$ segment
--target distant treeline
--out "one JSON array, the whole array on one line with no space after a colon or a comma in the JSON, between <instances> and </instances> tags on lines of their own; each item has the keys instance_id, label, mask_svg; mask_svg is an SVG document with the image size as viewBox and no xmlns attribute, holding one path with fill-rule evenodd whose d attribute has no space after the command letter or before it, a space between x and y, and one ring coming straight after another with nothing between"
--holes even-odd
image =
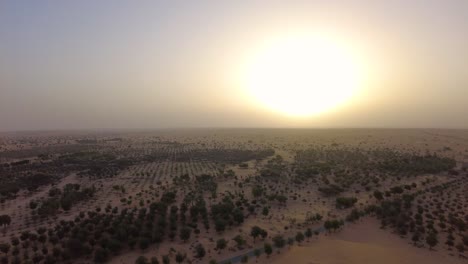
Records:
<instances>
[{"instance_id":1,"label":"distant treeline","mask_svg":"<svg viewBox=\"0 0 468 264\"><path fill-rule=\"evenodd\" d=\"M274 155L275 151L273 149L257 150L224 149L207 149L205 150L193 150L189 152L182 152L178 153L173 159L177 162L188 162L196 160L205 160L214 162L225 163L230 163L235 164L245 162L252 160L261 160L273 155ZM163 153L159 152L147 156L145 160L152 161L159 161L168 159L174 157L169 153Z\"/></svg>"},{"instance_id":2,"label":"distant treeline","mask_svg":"<svg viewBox=\"0 0 468 264\"><path fill-rule=\"evenodd\" d=\"M41 186L53 183L56 177L47 174L37 173L38 174L27 175L18 177L10 178L4 178L0 179L0 195L2 199L14 195L22 189L26 189L30 191L34 191Z\"/></svg>"}]
</instances>

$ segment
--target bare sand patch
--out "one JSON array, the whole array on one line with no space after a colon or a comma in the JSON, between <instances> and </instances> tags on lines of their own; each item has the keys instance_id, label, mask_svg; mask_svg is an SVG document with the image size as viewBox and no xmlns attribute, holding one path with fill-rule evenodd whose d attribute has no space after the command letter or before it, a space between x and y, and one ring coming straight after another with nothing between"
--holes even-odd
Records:
<instances>
[{"instance_id":1,"label":"bare sand patch","mask_svg":"<svg viewBox=\"0 0 468 264\"><path fill-rule=\"evenodd\" d=\"M359 264L368 263L391 264L411 264L415 263L436 264L440 264L444 263L449 264L467 263L467 260L456 257L452 257L437 251L430 251L426 248L416 248L403 239L393 234L388 230L381 230L376 219L366 219L356 224L346 226L344 230L336 234L321 236L316 240L302 246L294 246L278 255L272 258L269 262L273 264ZM266 261L266 259L262 259L262 262Z\"/></svg>"}]
</instances>

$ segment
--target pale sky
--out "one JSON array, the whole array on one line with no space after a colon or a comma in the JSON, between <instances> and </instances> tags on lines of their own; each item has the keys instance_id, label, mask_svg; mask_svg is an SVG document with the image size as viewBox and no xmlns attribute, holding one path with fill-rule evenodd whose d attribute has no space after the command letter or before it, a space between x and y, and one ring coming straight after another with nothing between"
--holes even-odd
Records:
<instances>
[{"instance_id":1,"label":"pale sky","mask_svg":"<svg viewBox=\"0 0 468 264\"><path fill-rule=\"evenodd\" d=\"M82 129L97 128L240 127L433 127L468 128L468 0L334 1L240 1L90 1L42 1L2 0L0 4L0 130ZM251 55L267 41L296 31L312 33L321 32L335 36L342 45L352 49L367 69L366 81L351 101L319 115L298 118L282 115L264 108L246 93L241 81L243 68Z\"/></svg>"}]
</instances>

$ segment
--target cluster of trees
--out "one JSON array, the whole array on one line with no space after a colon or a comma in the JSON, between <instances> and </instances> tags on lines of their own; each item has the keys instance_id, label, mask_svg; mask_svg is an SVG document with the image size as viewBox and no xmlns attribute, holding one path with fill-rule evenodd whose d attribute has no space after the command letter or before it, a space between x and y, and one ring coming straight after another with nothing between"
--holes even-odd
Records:
<instances>
[{"instance_id":1,"label":"cluster of trees","mask_svg":"<svg viewBox=\"0 0 468 264\"><path fill-rule=\"evenodd\" d=\"M11 221L11 217L9 215L3 214L5 215L0 215L0 227L10 225Z\"/></svg>"},{"instance_id":2,"label":"cluster of trees","mask_svg":"<svg viewBox=\"0 0 468 264\"><path fill-rule=\"evenodd\" d=\"M82 201L89 199L94 196L95 191L96 193L96 188L93 186L81 189L81 186L78 184L66 184L62 190L58 188L54 187L49 190L49 198L43 201L30 201L30 208L34 210L37 208L37 214L42 217L45 217L54 215L58 212L60 208L65 211L69 211L73 205Z\"/></svg>"},{"instance_id":3,"label":"cluster of trees","mask_svg":"<svg viewBox=\"0 0 468 264\"><path fill-rule=\"evenodd\" d=\"M19 160L21 161L12 162L7 165L14 167L23 165L30 164L30 160Z\"/></svg>"},{"instance_id":4,"label":"cluster of trees","mask_svg":"<svg viewBox=\"0 0 468 264\"><path fill-rule=\"evenodd\" d=\"M352 181L358 181L357 172L361 172L364 170L369 170L371 167L369 163L369 156L376 156L371 152L361 149L333 146L325 147L321 146L298 151L296 153L296 161L297 165L295 169L296 175L296 180L298 183L311 180L315 181L319 176L322 176L322 180L327 186L331 182L324 176L334 174L335 176L336 183L342 187L335 188L323 189L323 193L326 195L336 195L341 192L338 188L349 186Z\"/></svg>"},{"instance_id":5,"label":"cluster of trees","mask_svg":"<svg viewBox=\"0 0 468 264\"><path fill-rule=\"evenodd\" d=\"M95 139L79 139L75 141L79 144L96 144L99 142Z\"/></svg>"},{"instance_id":6,"label":"cluster of trees","mask_svg":"<svg viewBox=\"0 0 468 264\"><path fill-rule=\"evenodd\" d=\"M288 198L284 195L280 194L278 194L274 193L276 194L271 194L267 196L268 200L272 201L276 201L283 205L287 202Z\"/></svg>"},{"instance_id":7,"label":"cluster of trees","mask_svg":"<svg viewBox=\"0 0 468 264\"><path fill-rule=\"evenodd\" d=\"M213 204L211 208L211 215L213 219L215 226L216 231L220 232L224 231L227 225L231 226L235 224L240 224L244 222L244 215L241 208L240 208L235 204L230 196L226 196L218 203Z\"/></svg>"},{"instance_id":8,"label":"cluster of trees","mask_svg":"<svg viewBox=\"0 0 468 264\"><path fill-rule=\"evenodd\" d=\"M208 209L205 201L202 195L198 195L192 198L193 196L189 195L185 197L184 201L181 205L180 212L181 222L186 224L186 211L188 210L190 214L191 223L190 224L195 230L196 233L200 232L197 227L197 223L200 215L201 216L203 224L207 231L210 227L209 222L209 218ZM190 207L186 206L189 205Z\"/></svg>"},{"instance_id":9,"label":"cluster of trees","mask_svg":"<svg viewBox=\"0 0 468 264\"><path fill-rule=\"evenodd\" d=\"M376 164L378 168L382 171L390 172L394 174L404 174L415 175L429 173L439 173L444 171L448 171L452 169L456 166L456 161L450 158L440 157L435 154L433 155L428 154L423 156L415 154L406 154L395 152L389 152L385 159L381 160Z\"/></svg>"},{"instance_id":10,"label":"cluster of trees","mask_svg":"<svg viewBox=\"0 0 468 264\"><path fill-rule=\"evenodd\" d=\"M30 191L36 191L39 187L53 183L55 180L57 178L49 174L39 173L34 173L32 174L28 173L28 174L16 176L6 177L6 175L0 179L0 197L11 198L18 192L23 189Z\"/></svg>"},{"instance_id":11,"label":"cluster of trees","mask_svg":"<svg viewBox=\"0 0 468 264\"><path fill-rule=\"evenodd\" d=\"M411 218L409 213L412 200L413 202L414 197L410 195L406 195L405 199L397 198L390 200L384 200L378 205L374 207L374 211L381 220L382 226L386 226L389 225L397 229L398 232L402 235L406 235L408 231Z\"/></svg>"},{"instance_id":12,"label":"cluster of trees","mask_svg":"<svg viewBox=\"0 0 468 264\"><path fill-rule=\"evenodd\" d=\"M360 183L367 191L371 190L371 183L378 185L381 177L394 176L416 175L428 173L439 173L445 171L451 171L456 165L455 160L434 155L422 155L411 153L403 153L388 149L379 149L367 150L335 146L327 147L320 146L296 152L296 164L294 168L295 175L292 181L298 184L311 180L315 183L320 179L326 185L319 190L326 196L336 195L341 192L340 188L347 188L355 183ZM334 181L336 185L330 187L331 181L325 176L334 174ZM380 176L370 176L377 173Z\"/></svg>"},{"instance_id":13,"label":"cluster of trees","mask_svg":"<svg viewBox=\"0 0 468 264\"><path fill-rule=\"evenodd\" d=\"M78 175L101 179L102 178L108 178L113 177L123 170L138 162L137 158L132 158L117 156L113 154L94 151L82 151L69 154L61 155L58 159L54 160L54 164L61 167L66 166L70 170L79 171Z\"/></svg>"},{"instance_id":14,"label":"cluster of trees","mask_svg":"<svg viewBox=\"0 0 468 264\"><path fill-rule=\"evenodd\" d=\"M405 194L386 200L380 200L380 203L374 206L369 206L369 210L376 214L380 219L383 227L389 226L395 229L400 235L404 236L410 233L412 241L415 245L425 241L430 249L436 246L439 242L441 231L447 232L447 241L445 244L451 247L455 245L455 239L453 235L456 231L461 234L467 230L468 226L465 221L454 212L449 203L449 211L446 215L441 201L432 195L442 196L445 194L450 197L451 193L448 188L459 187L459 180L453 180L453 181L435 186L410 194ZM366 212L356 211L349 215L350 219L355 219ZM468 243L468 237L464 246L461 242L455 246L462 253L465 245ZM394 193L400 193L400 189L408 189L399 187L398 189L392 188ZM425 202L427 196L432 197L427 205ZM418 204L414 205L415 197L423 197L416 200ZM436 209L431 210L428 205L433 205Z\"/></svg>"},{"instance_id":15,"label":"cluster of trees","mask_svg":"<svg viewBox=\"0 0 468 264\"><path fill-rule=\"evenodd\" d=\"M94 196L96 189L94 185L90 187L79 189L82 187L78 184L69 184L65 185L59 199L62 209L66 211L70 210L73 205L81 201L86 200ZM58 198L58 193L56 193L54 197L54 198Z\"/></svg>"},{"instance_id":16,"label":"cluster of trees","mask_svg":"<svg viewBox=\"0 0 468 264\"><path fill-rule=\"evenodd\" d=\"M137 158L128 158L121 156L117 156L107 153L89 151L90 146L82 145L76 145L74 146L63 146L64 149L57 150L53 153L68 153L54 158L43 153L39 153L38 157L44 159L46 156L52 159L45 162L29 162L29 160L24 160L19 163L22 166L0 166L0 174L5 177L0 178L0 201L13 198L21 190L36 191L39 187L55 183L61 177L71 172L78 172L77 174L81 176L88 176L98 178L113 177L120 171L139 161ZM31 150L29 155L35 152L43 151L42 147L35 150ZM76 151L81 149L83 151Z\"/></svg>"},{"instance_id":17,"label":"cluster of trees","mask_svg":"<svg viewBox=\"0 0 468 264\"><path fill-rule=\"evenodd\" d=\"M306 216L306 222L310 223L319 221L324 217L321 214L317 213L314 214L310 212L308 212Z\"/></svg>"},{"instance_id":18,"label":"cluster of trees","mask_svg":"<svg viewBox=\"0 0 468 264\"><path fill-rule=\"evenodd\" d=\"M335 220L328 220L324 222L324 227L327 231L331 231L331 230L335 231L344 225L344 221L343 220L339 220L333 219Z\"/></svg>"},{"instance_id":19,"label":"cluster of trees","mask_svg":"<svg viewBox=\"0 0 468 264\"><path fill-rule=\"evenodd\" d=\"M336 199L336 208L341 209L346 209L352 207L357 202L357 198L353 197L339 197L337 198Z\"/></svg>"},{"instance_id":20,"label":"cluster of trees","mask_svg":"<svg viewBox=\"0 0 468 264\"><path fill-rule=\"evenodd\" d=\"M280 155L278 155L273 158L269 160L268 161L266 165L262 168L260 172L260 176L264 178L276 179L281 177L286 168L286 166L283 159Z\"/></svg>"},{"instance_id":21,"label":"cluster of trees","mask_svg":"<svg viewBox=\"0 0 468 264\"><path fill-rule=\"evenodd\" d=\"M190 152L181 152L177 154L176 161L179 162L187 162L191 161L195 158L199 160L207 160L224 164L228 163L233 164L237 164L247 162L251 160L262 160L275 154L275 150L271 149L248 150L244 149L224 149L220 148L214 149L207 149L193 150Z\"/></svg>"},{"instance_id":22,"label":"cluster of trees","mask_svg":"<svg viewBox=\"0 0 468 264\"><path fill-rule=\"evenodd\" d=\"M269 257L273 252L274 247L279 250L287 245L291 245L295 242L299 243L303 242L306 238L309 239L313 236L313 232L309 227L303 232L298 231L295 236L286 238L279 234L272 237L270 242L265 242L264 245L263 250L258 248L254 250L254 254L257 258L263 253L267 254ZM264 241L268 235L267 231L258 226L252 226L250 234L254 241L260 236ZM236 235L232 240L236 242L237 249L242 249L246 242L244 238L240 235ZM226 248L228 242L223 238L217 240L216 245L216 250L221 250ZM248 262L248 255L241 256L241 263L245 263ZM209 263L218 263L213 260ZM318 232L315 233L318 234Z\"/></svg>"},{"instance_id":23,"label":"cluster of trees","mask_svg":"<svg viewBox=\"0 0 468 264\"><path fill-rule=\"evenodd\" d=\"M206 230L212 222L217 232L222 232L228 227L242 224L248 213L244 214L247 210L251 213L263 208L263 215L268 215L269 211L268 201L277 201L283 204L291 197L295 200L302 194L287 196L289 185L286 190L278 188L280 180L289 179L283 176L293 172L300 176L299 180L310 179L324 182L319 189L322 194L328 196L337 195L345 190L349 183L344 176L352 175L351 179L366 187L369 181L377 185L379 180L376 176L368 181L360 181L372 171L372 163L377 162L380 170L390 173L395 172L393 165L403 163L415 163L418 169L408 173L436 170L449 167L449 160L431 156L420 157L384 152L339 149L336 145L331 149L298 152L298 162L294 166L295 171L288 170L286 164L281 156L273 157L260 172L260 177L253 177L252 194L256 199L251 201L246 200L242 191L222 194L222 199L216 199L217 183L212 175L200 175L192 178L187 174L174 178L174 185L189 186L189 192L179 207L176 203L177 193L170 188L165 191L158 202L154 202L141 200L139 208L128 209L108 208L102 213L99 207L94 211L82 213L72 221L62 221L53 228L24 233L18 238L11 239L11 243L0 245L0 251L7 251L6 257L13 262L18 259L58 263L85 256L91 257L97 262L103 262L127 248L145 250L152 244L160 244L166 239L174 240L178 238L185 243L195 234L200 234L199 226L200 218ZM385 192L375 191L373 196L379 201L378 205L368 207L362 211L354 208L346 218L347 221L355 221L364 215L373 212L380 218L384 226L390 225L397 228L401 235L411 231L416 241L423 239L432 247L438 243L438 232L428 220L423 224L423 219L431 219L435 225L436 214L432 219L427 209L412 215L411 211L414 195L406 194L406 190L411 190L417 186L410 185L394 186ZM89 152L63 156L59 163L80 169L91 166L89 170L91 175L108 176L129 164L111 155ZM75 203L92 196L95 190L81 189L79 185L71 184L62 189L54 188L49 191L50 198L40 203L31 204L39 215L51 215L59 208L70 210ZM244 159L259 159L273 155L274 151L252 151L215 149L202 152L199 158L225 162L245 162ZM289 239L280 235L274 236L271 244L265 243L264 252L269 255L275 247L279 249L295 241L299 243L312 236L312 230L308 229ZM337 197L335 207L344 209L353 207L358 200L354 197ZM462 218L457 215L447 216L446 222L461 230L466 230L466 225ZM253 226L250 233L254 241L258 238L265 239L268 235L267 231L258 226ZM334 231L344 225L343 220L328 220L324 224L325 230ZM193 249L194 256L201 259L207 254L202 244L197 244ZM232 239L240 249L246 244L246 240L238 234ZM140 256L136 263L160 263L158 258L148 259ZM227 246L228 241L220 238L216 243L216 249L221 250ZM213 193L209 209L204 199L204 191ZM323 216L317 214L308 216L308 222L320 221ZM176 263L186 260L186 254L180 251L176 256ZM247 181L240 182L236 179L235 186L240 188L251 183ZM195 153L187 152L187 157L183 152L178 158L192 158ZM110 170L104 171L98 167L110 164ZM169 263L169 256L162 256L162 263ZM328 179L326 174L333 173L337 179ZM124 190L123 186L115 188L116 191ZM387 200L383 198L392 196L393 200ZM236 176L232 171L226 174ZM435 162L435 166L426 163Z\"/></svg>"},{"instance_id":24,"label":"cluster of trees","mask_svg":"<svg viewBox=\"0 0 468 264\"><path fill-rule=\"evenodd\" d=\"M127 192L126 191L125 186L121 185L114 185L112 188L116 191L117 191L123 194Z\"/></svg>"},{"instance_id":25,"label":"cluster of trees","mask_svg":"<svg viewBox=\"0 0 468 264\"><path fill-rule=\"evenodd\" d=\"M191 181L191 179L189 175L188 174L184 174L180 176L177 176L177 175L173 177L173 183L177 186L183 186L188 185Z\"/></svg>"},{"instance_id":26,"label":"cluster of trees","mask_svg":"<svg viewBox=\"0 0 468 264\"><path fill-rule=\"evenodd\" d=\"M349 222L354 222L358 220L365 215L366 215L366 213L365 211L361 211L356 209L353 209L347 216L345 220Z\"/></svg>"},{"instance_id":27,"label":"cluster of trees","mask_svg":"<svg viewBox=\"0 0 468 264\"><path fill-rule=\"evenodd\" d=\"M318 188L318 189L323 195L328 196L333 196L337 195L342 192L344 191L344 189L334 184L330 184L330 185L323 187Z\"/></svg>"},{"instance_id":28,"label":"cluster of trees","mask_svg":"<svg viewBox=\"0 0 468 264\"><path fill-rule=\"evenodd\" d=\"M135 260L135 264L157 264L161 263L162 261L162 264L167 264L171 263L171 259L169 255L163 255L161 258L161 262L159 261L158 257L154 256L149 259L148 258L144 256L140 256ZM177 263L181 263L185 260L187 256L186 253L178 252L175 255L175 260Z\"/></svg>"},{"instance_id":29,"label":"cluster of trees","mask_svg":"<svg viewBox=\"0 0 468 264\"><path fill-rule=\"evenodd\" d=\"M380 190L376 190L373 192L373 196L379 201L383 200L386 197L390 197L393 195L399 195L411 190L412 190L417 187L417 184L415 183L410 184L395 186L391 187L390 189L384 192L378 191Z\"/></svg>"},{"instance_id":30,"label":"cluster of trees","mask_svg":"<svg viewBox=\"0 0 468 264\"><path fill-rule=\"evenodd\" d=\"M241 163L240 162L239 167L245 169L249 167L248 163L247 163L243 162L245 163Z\"/></svg>"},{"instance_id":31,"label":"cluster of trees","mask_svg":"<svg viewBox=\"0 0 468 264\"><path fill-rule=\"evenodd\" d=\"M193 232L199 234L198 223L199 215L205 224L205 228L209 228L209 217L211 216L214 221L218 231L223 231L228 225L241 224L244 220L243 209L246 203L245 199L234 201L232 195L227 195L219 202L212 205L210 214L201 195L187 196L179 207L174 205L176 196L175 191L167 191L162 194L159 202L155 202L137 208L120 210L116 207L103 210L99 207L94 211L80 213L73 221L62 221L54 227L49 229L42 228L34 232L25 232L18 238L13 237L7 247L12 247L11 254L5 256L10 262L17 263L28 261L50 263L59 263L86 256L90 257L96 262L106 262L112 255L116 255L126 248L133 249L137 247L143 250L147 249L150 245L162 243L166 238L173 240L178 236L182 242L189 240ZM45 201L54 199L59 200L65 197L79 197L76 192L83 192L79 185L69 184L62 189L52 188L49 192L50 198ZM251 236L255 239L259 237L264 239L269 234L263 229L257 226L251 229ZM194 256L201 259L207 254L202 244L194 246ZM245 245L245 240L237 235L234 240L239 247ZM218 249L224 248L228 242L219 240L217 244ZM181 261L185 260L185 254L180 253L175 259ZM165 263L170 260L168 256L163 256L161 260ZM187 221L186 213L190 213L191 222ZM139 258L139 263L144 263L145 259ZM35 204L39 208L44 205ZM157 261L156 257L150 261Z\"/></svg>"},{"instance_id":32,"label":"cluster of trees","mask_svg":"<svg viewBox=\"0 0 468 264\"><path fill-rule=\"evenodd\" d=\"M273 252L274 248L279 250L283 248L287 245L292 245L296 242L299 243L303 242L306 238L309 239L311 238L313 234L312 230L309 228L304 232L297 232L295 236L293 237L286 238L281 235L276 235L272 237L271 242L265 242L263 247L263 251L260 249L254 249L254 255L258 258L263 252L269 257ZM257 226L254 226L251 231L251 235L253 233L257 234L259 233L264 234L263 239L267 236L267 233L261 231L262 229ZM245 263L248 262L248 256L244 255L241 259L241 263ZM240 236L236 236L233 240L235 240L237 244L241 243L242 239ZM226 240L220 239L217 244L221 244L224 249ZM213 261L212 264L217 262ZM217 248L221 248L218 245Z\"/></svg>"},{"instance_id":33,"label":"cluster of trees","mask_svg":"<svg viewBox=\"0 0 468 264\"><path fill-rule=\"evenodd\" d=\"M256 198L261 197L264 193L265 191L263 187L259 185L254 185L252 188L252 195Z\"/></svg>"},{"instance_id":34,"label":"cluster of trees","mask_svg":"<svg viewBox=\"0 0 468 264\"><path fill-rule=\"evenodd\" d=\"M267 231L263 229L258 226L253 226L251 229L250 235L253 237L254 241L255 241L257 237L262 237L260 238L265 239L267 237L268 233Z\"/></svg>"},{"instance_id":35,"label":"cluster of trees","mask_svg":"<svg viewBox=\"0 0 468 264\"><path fill-rule=\"evenodd\" d=\"M195 178L196 188L200 191L206 191L212 193L213 196L216 196L217 184L214 177L211 175L205 174L201 174L203 175L197 175Z\"/></svg>"},{"instance_id":36,"label":"cluster of trees","mask_svg":"<svg viewBox=\"0 0 468 264\"><path fill-rule=\"evenodd\" d=\"M330 164L313 162L308 162L306 163L301 163L299 167L295 169L296 175L296 179L298 182L302 182L311 179L315 178L317 175L322 174L328 173L331 171L331 167L328 165Z\"/></svg>"},{"instance_id":37,"label":"cluster of trees","mask_svg":"<svg viewBox=\"0 0 468 264\"><path fill-rule=\"evenodd\" d=\"M95 262L106 262L111 255L116 255L125 248L131 249L138 247L143 250L148 248L151 243L162 243L169 228L167 213L169 205L162 202L155 202L146 208L119 211L117 207L112 210L101 212L100 208L86 213L81 213L74 220L68 221L63 220L52 229L41 228L34 232L23 232L19 238L14 237L10 240L12 246L11 259L12 263L22 263L30 259L36 263L43 260L47 263L60 263L87 256L92 256ZM33 253L30 257L31 248Z\"/></svg>"}]
</instances>

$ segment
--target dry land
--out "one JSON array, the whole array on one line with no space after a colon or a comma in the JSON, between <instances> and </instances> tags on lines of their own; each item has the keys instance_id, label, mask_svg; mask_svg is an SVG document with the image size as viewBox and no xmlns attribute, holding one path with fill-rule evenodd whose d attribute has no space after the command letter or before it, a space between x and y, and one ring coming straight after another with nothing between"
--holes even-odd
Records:
<instances>
[{"instance_id":1,"label":"dry land","mask_svg":"<svg viewBox=\"0 0 468 264\"><path fill-rule=\"evenodd\" d=\"M332 130L280 129L194 129L189 130L131 131L61 131L0 133L0 263L240 263L245 262L274 263L467 263L468 233L468 130L399 129L336 129Z\"/></svg>"}]
</instances>

